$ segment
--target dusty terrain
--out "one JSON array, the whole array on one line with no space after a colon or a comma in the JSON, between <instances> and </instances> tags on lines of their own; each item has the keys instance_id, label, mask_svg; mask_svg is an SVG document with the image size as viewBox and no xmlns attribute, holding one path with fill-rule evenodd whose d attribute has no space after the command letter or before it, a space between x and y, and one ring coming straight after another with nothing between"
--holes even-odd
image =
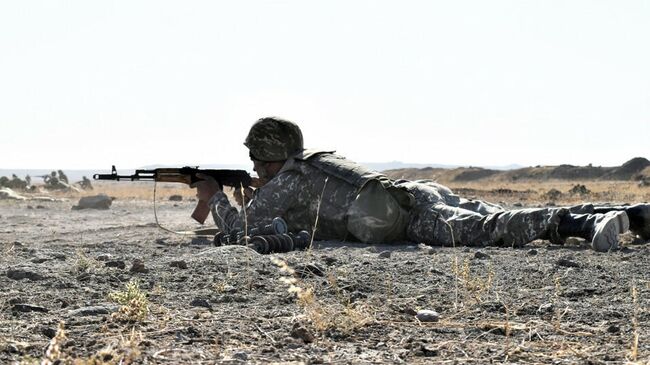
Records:
<instances>
[{"instance_id":1,"label":"dusty terrain","mask_svg":"<svg viewBox=\"0 0 650 365\"><path fill-rule=\"evenodd\" d=\"M166 363L170 364L257 363L282 362L311 363L613 363L650 362L650 246L628 235L623 238L623 249L605 254L595 253L579 240L562 247L539 241L520 249L504 248L427 247L415 245L373 246L341 242L315 242L311 250L262 256L241 246L214 247L209 240L170 233L155 226L150 184L106 183L94 189L117 198L109 210L71 210L80 194L55 196L67 201L0 201L0 363L75 363L89 364ZM590 193L567 193L578 181L487 186L483 184L454 184L463 194L502 202L510 206L558 205L591 200L650 201L650 188L638 188L631 182L584 182ZM192 191L165 187L159 189L158 217L162 225L177 231L198 228L190 219ZM433 310L439 315L432 322L415 318L419 310ZM183 201L168 201L169 195L181 193ZM552 188L561 193L548 195Z\"/></svg>"}]
</instances>

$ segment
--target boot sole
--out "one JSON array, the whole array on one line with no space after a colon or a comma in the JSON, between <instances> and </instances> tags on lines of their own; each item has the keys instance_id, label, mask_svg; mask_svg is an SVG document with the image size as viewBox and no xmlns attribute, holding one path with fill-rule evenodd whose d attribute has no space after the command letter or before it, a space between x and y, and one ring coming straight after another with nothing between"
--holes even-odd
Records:
<instances>
[{"instance_id":1,"label":"boot sole","mask_svg":"<svg viewBox=\"0 0 650 365\"><path fill-rule=\"evenodd\" d=\"M606 252L618 247L618 235L624 233L629 230L629 219L627 215L624 211L613 211L605 214L605 218L597 224L592 243L592 247L595 251L602 252Z\"/></svg>"}]
</instances>

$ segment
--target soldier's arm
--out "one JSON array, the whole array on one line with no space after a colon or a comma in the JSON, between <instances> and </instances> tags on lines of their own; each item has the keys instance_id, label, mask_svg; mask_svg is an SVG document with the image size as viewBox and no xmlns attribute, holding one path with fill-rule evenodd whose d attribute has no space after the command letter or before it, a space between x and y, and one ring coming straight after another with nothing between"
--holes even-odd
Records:
<instances>
[{"instance_id":1,"label":"soldier's arm","mask_svg":"<svg viewBox=\"0 0 650 365\"><path fill-rule=\"evenodd\" d=\"M215 223L220 230L226 233L236 230L243 230L245 221L248 227L255 227L267 224L271 222L273 218L283 216L285 212L296 204L296 198L305 185L301 183L302 177L298 172L285 172L275 177L262 187L257 189L253 198L248 206L239 211L231 205L226 195L221 191L215 194L209 203Z\"/></svg>"}]
</instances>

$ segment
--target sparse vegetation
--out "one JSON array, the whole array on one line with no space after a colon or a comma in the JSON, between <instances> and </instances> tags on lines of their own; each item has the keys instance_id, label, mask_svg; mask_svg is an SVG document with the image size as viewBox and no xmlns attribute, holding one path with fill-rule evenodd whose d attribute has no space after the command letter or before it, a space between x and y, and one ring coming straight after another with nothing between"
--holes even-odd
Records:
<instances>
[{"instance_id":1,"label":"sparse vegetation","mask_svg":"<svg viewBox=\"0 0 650 365\"><path fill-rule=\"evenodd\" d=\"M25 278L13 279L0 271L0 283L5 289L0 295L0 363L38 364L45 360L48 346L50 361L57 364L110 365L137 363L319 362L328 363L440 363L448 360L460 363L574 363L626 362L646 364L650 355L648 305L650 298L649 245L628 241L625 250L603 255L576 245L564 249L539 241L520 249L493 247L479 249L490 257L476 260L474 247L427 248L411 245L367 246L349 242L315 242L311 251L273 255L284 263L280 265L239 246L217 248L152 227L152 184L99 182L93 192L119 197L109 211L70 212L71 202L47 202L39 209L33 201L3 202L0 236L3 242L3 267L19 270ZM625 201L649 200L647 189L630 182L569 181L562 185L552 181L543 183L515 182L504 185L468 182L454 187L461 195L526 206L547 204L541 196L553 187L561 192L556 205L612 197ZM162 222L188 229L194 191L181 184L158 184L158 200ZM419 310L435 310L440 320L426 323L414 318ZM128 264L136 258L144 261L148 272L131 272ZM556 264L561 258L579 263L579 267L566 267ZM323 272L316 274L303 272L304 265L314 265ZM51 194L71 200L81 194L56 192ZM64 337L56 330L59 320L66 320ZM184 200L170 203L166 195L181 194ZM575 194L569 193L577 184L586 186ZM170 265L181 258L187 266ZM94 314L72 314L79 311L98 311ZM382 251L391 251L391 255L380 257Z\"/></svg>"},{"instance_id":2,"label":"sparse vegetation","mask_svg":"<svg viewBox=\"0 0 650 365\"><path fill-rule=\"evenodd\" d=\"M149 302L145 293L140 288L138 281L132 280L126 284L124 290L110 293L108 298L121 305L121 306L117 312L113 313L113 317L119 320L135 322L145 320L149 312Z\"/></svg>"},{"instance_id":3,"label":"sparse vegetation","mask_svg":"<svg viewBox=\"0 0 650 365\"><path fill-rule=\"evenodd\" d=\"M322 333L326 331L333 330L339 331L343 334L348 334L373 322L374 318L369 314L373 311L367 303L351 303L348 299L341 302L325 302L318 299L313 286L310 286L300 280L296 276L296 272L285 262L276 258L272 258L272 261L284 275L280 279L287 287L288 293L295 294L298 305L303 309L305 317L317 331ZM335 285L336 281L330 277L329 282L335 292L341 293Z\"/></svg>"},{"instance_id":4,"label":"sparse vegetation","mask_svg":"<svg viewBox=\"0 0 650 365\"><path fill-rule=\"evenodd\" d=\"M79 249L76 254L75 265L75 269L77 273L84 273L91 272L101 267L101 264L95 259L89 256Z\"/></svg>"},{"instance_id":5,"label":"sparse vegetation","mask_svg":"<svg viewBox=\"0 0 650 365\"><path fill-rule=\"evenodd\" d=\"M484 297L489 294L492 284L495 275L491 265L488 265L487 272L481 274L478 270L470 268L470 260L466 258L460 266L456 259L452 263L452 271L456 277L456 281L459 282L462 289L463 297L467 300L471 300L478 303L482 302Z\"/></svg>"}]
</instances>

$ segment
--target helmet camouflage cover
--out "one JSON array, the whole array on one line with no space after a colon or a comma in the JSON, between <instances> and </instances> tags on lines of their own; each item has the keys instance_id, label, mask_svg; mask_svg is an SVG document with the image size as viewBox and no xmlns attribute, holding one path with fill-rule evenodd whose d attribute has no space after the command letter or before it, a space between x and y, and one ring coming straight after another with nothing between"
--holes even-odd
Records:
<instances>
[{"instance_id":1,"label":"helmet camouflage cover","mask_svg":"<svg viewBox=\"0 0 650 365\"><path fill-rule=\"evenodd\" d=\"M251 158L260 161L265 161L269 162L286 160L291 156L303 150L303 138L301 130L295 123L276 117L269 117L260 119L253 124L245 140L244 145L249 149Z\"/></svg>"}]
</instances>

